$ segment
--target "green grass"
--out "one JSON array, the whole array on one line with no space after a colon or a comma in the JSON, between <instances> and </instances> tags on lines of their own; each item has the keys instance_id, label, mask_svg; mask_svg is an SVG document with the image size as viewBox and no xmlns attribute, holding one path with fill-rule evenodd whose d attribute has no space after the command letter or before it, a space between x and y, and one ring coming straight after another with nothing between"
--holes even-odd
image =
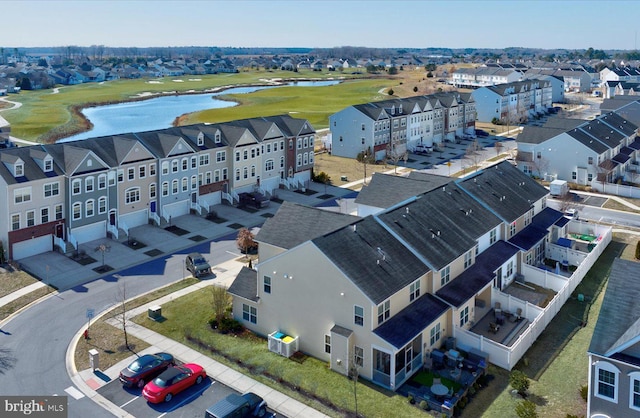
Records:
<instances>
[{"instance_id":1,"label":"green grass","mask_svg":"<svg viewBox=\"0 0 640 418\"><path fill-rule=\"evenodd\" d=\"M27 140L45 142L82 131L85 125L74 108L115 103L133 100L143 93L168 94L179 92L204 92L223 86L232 86L265 84L265 79L318 79L356 78L351 74L305 71L295 72L254 70L235 74L225 74L194 76L168 77L155 80L119 80L60 87L58 93L48 90L23 91L15 95L10 95L7 99L22 103L22 107L4 111L3 116L11 125L12 135ZM296 112L295 116L307 117L316 129L328 126L328 116L349 105L385 98L377 90L394 85L395 81L385 78L348 81L336 86L314 87L286 87L247 94L223 96L224 98L241 102L243 106L226 109L222 112L201 112L185 117L183 124L234 120L251 117Z\"/></svg>"},{"instance_id":2,"label":"green grass","mask_svg":"<svg viewBox=\"0 0 640 418\"><path fill-rule=\"evenodd\" d=\"M417 382L423 386L430 387L433 385L433 378L436 377L432 372L424 371L420 371L413 376L410 380ZM456 382L446 378L441 377L441 383L448 388L453 388L453 391L456 392L463 387L462 385Z\"/></svg>"},{"instance_id":3,"label":"green grass","mask_svg":"<svg viewBox=\"0 0 640 418\"><path fill-rule=\"evenodd\" d=\"M308 357L301 363L291 360L268 351L266 340L255 336L244 338L218 334L209 328L207 321L212 314L210 289L204 289L176 299L169 303L163 304L163 316L166 320L160 323L149 320L145 313L134 318L135 322L200 351L216 360L251 376L251 377L325 413L332 416L343 416L344 413L328 408L313 398L329 399L340 410L354 411L353 381L329 369L327 363ZM410 417L426 415L414 406L410 405L404 397L365 382L359 382L356 388L359 414L368 417ZM189 341L191 340L201 341L214 348L213 352ZM291 389L288 385L299 387L299 390ZM289 384L283 385L280 380ZM191 336L189 340L184 335Z\"/></svg>"}]
</instances>

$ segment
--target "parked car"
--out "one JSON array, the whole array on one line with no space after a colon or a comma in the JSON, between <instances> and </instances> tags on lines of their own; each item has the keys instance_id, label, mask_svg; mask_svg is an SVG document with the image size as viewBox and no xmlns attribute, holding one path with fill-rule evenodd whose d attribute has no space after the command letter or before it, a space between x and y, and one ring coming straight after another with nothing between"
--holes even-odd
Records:
<instances>
[{"instance_id":1,"label":"parked car","mask_svg":"<svg viewBox=\"0 0 640 418\"><path fill-rule=\"evenodd\" d=\"M476 129L475 132L476 136L481 137L486 137L490 135L485 131L480 129Z\"/></svg>"},{"instance_id":2,"label":"parked car","mask_svg":"<svg viewBox=\"0 0 640 418\"><path fill-rule=\"evenodd\" d=\"M241 207L250 206L259 209L267 207L270 205L270 201L267 197L262 194L258 192L244 192L239 194L239 206Z\"/></svg>"},{"instance_id":3,"label":"parked car","mask_svg":"<svg viewBox=\"0 0 640 418\"><path fill-rule=\"evenodd\" d=\"M190 387L201 383L206 377L206 372L201 365L193 363L189 363L181 366L171 366L154 379L145 385L142 392L144 398L151 403L169 402L175 395Z\"/></svg>"},{"instance_id":4,"label":"parked car","mask_svg":"<svg viewBox=\"0 0 640 418\"><path fill-rule=\"evenodd\" d=\"M194 252L189 254L188 254L185 260L185 264L188 271L196 278L210 273L211 267L204 257L200 253Z\"/></svg>"},{"instance_id":5,"label":"parked car","mask_svg":"<svg viewBox=\"0 0 640 418\"><path fill-rule=\"evenodd\" d=\"M173 356L168 353L161 352L154 354L147 354L138 358L121 371L119 375L119 379L124 386L129 387L134 387L143 388L147 382L156 377L170 366L175 364Z\"/></svg>"},{"instance_id":6,"label":"parked car","mask_svg":"<svg viewBox=\"0 0 640 418\"><path fill-rule=\"evenodd\" d=\"M235 394L231 394L210 407L205 411L205 418L239 418L262 417L266 415L267 404L260 396L251 392L241 395Z\"/></svg>"}]
</instances>

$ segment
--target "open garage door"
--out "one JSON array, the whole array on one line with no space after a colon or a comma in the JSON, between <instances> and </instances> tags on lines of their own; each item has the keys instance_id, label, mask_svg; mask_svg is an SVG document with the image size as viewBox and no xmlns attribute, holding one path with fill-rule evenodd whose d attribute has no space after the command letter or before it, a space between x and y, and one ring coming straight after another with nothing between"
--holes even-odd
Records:
<instances>
[{"instance_id":1,"label":"open garage door","mask_svg":"<svg viewBox=\"0 0 640 418\"><path fill-rule=\"evenodd\" d=\"M47 235L13 244L13 252L12 250L13 259L17 260L51 251L53 251L53 242L52 235Z\"/></svg>"}]
</instances>

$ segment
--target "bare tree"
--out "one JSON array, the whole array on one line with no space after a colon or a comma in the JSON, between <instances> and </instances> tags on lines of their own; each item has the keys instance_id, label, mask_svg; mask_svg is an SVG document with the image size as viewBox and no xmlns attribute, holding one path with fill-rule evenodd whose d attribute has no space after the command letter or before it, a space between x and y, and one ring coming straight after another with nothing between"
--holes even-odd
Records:
<instances>
[{"instance_id":1,"label":"bare tree","mask_svg":"<svg viewBox=\"0 0 640 418\"><path fill-rule=\"evenodd\" d=\"M471 165L477 168L483 159L481 152L483 148L477 140L472 141L469 145L465 151L465 156L464 158L470 161Z\"/></svg>"},{"instance_id":2,"label":"bare tree","mask_svg":"<svg viewBox=\"0 0 640 418\"><path fill-rule=\"evenodd\" d=\"M399 161L407 159L408 155L408 151L400 152L398 149L397 144L393 143L394 144L387 144L386 157L388 163L394 165L394 174L397 174L397 168Z\"/></svg>"},{"instance_id":3,"label":"bare tree","mask_svg":"<svg viewBox=\"0 0 640 418\"><path fill-rule=\"evenodd\" d=\"M372 152L370 147L367 148L356 155L356 161L362 165L364 171L364 175L363 184L366 185L367 173L367 165L375 163L375 157Z\"/></svg>"},{"instance_id":4,"label":"bare tree","mask_svg":"<svg viewBox=\"0 0 640 418\"><path fill-rule=\"evenodd\" d=\"M357 387L360 369L363 367L362 359L363 353L355 351L360 347L354 346L353 355L349 363L347 373L348 371L348 376L353 382L353 388L355 411L355 417L358 418Z\"/></svg>"},{"instance_id":5,"label":"bare tree","mask_svg":"<svg viewBox=\"0 0 640 418\"><path fill-rule=\"evenodd\" d=\"M231 299L225 288L221 286L213 285L215 286L211 286L212 307L216 320L219 321L225 317L227 310L231 303Z\"/></svg>"},{"instance_id":6,"label":"bare tree","mask_svg":"<svg viewBox=\"0 0 640 418\"><path fill-rule=\"evenodd\" d=\"M117 307L113 311L113 318L118 321L123 330L124 338L124 347L126 350L133 351L133 350L128 341L127 324L128 321L127 314L128 313L126 303L127 299L126 292L126 286L124 282L119 277L118 290L116 297L117 301L116 303Z\"/></svg>"},{"instance_id":7,"label":"bare tree","mask_svg":"<svg viewBox=\"0 0 640 418\"><path fill-rule=\"evenodd\" d=\"M504 149L504 144L500 141L498 141L494 143L494 147L496 152L496 156L498 156L501 154L503 147Z\"/></svg>"},{"instance_id":8,"label":"bare tree","mask_svg":"<svg viewBox=\"0 0 640 418\"><path fill-rule=\"evenodd\" d=\"M531 162L534 169L534 174L536 174L538 178L539 178L543 179L545 174L546 174L549 166L549 161L541 155L538 155L533 158Z\"/></svg>"}]
</instances>

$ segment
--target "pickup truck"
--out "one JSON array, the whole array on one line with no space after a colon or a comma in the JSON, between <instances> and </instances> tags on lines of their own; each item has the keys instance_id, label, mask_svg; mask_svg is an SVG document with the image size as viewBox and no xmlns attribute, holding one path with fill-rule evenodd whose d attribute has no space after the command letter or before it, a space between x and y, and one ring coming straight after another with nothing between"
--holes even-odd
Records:
<instances>
[{"instance_id":1,"label":"pickup truck","mask_svg":"<svg viewBox=\"0 0 640 418\"><path fill-rule=\"evenodd\" d=\"M270 201L267 197L262 194L258 192L244 192L239 194L239 207L244 207L249 206L258 209L264 208L269 206Z\"/></svg>"}]
</instances>

